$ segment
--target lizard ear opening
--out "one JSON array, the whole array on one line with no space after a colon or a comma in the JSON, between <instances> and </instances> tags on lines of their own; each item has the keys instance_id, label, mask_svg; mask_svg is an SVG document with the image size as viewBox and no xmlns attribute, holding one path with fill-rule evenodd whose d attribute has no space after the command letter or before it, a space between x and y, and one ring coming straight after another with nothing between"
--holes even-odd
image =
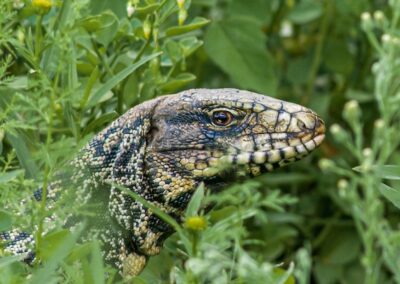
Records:
<instances>
[{"instance_id":1,"label":"lizard ear opening","mask_svg":"<svg viewBox=\"0 0 400 284\"><path fill-rule=\"evenodd\" d=\"M147 147L151 147L155 142L155 141L159 136L160 130L158 126L152 123L151 127L150 128L146 137L146 141Z\"/></svg>"}]
</instances>

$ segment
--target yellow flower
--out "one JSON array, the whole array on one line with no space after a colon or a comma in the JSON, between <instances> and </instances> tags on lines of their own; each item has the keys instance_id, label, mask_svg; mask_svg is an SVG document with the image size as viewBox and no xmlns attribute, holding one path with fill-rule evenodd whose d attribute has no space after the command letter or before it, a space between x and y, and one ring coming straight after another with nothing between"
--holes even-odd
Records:
<instances>
[{"instance_id":1,"label":"yellow flower","mask_svg":"<svg viewBox=\"0 0 400 284\"><path fill-rule=\"evenodd\" d=\"M32 0L32 6L38 10L40 14L41 13L47 13L49 9L53 6L53 4L51 0Z\"/></svg>"},{"instance_id":2,"label":"yellow flower","mask_svg":"<svg viewBox=\"0 0 400 284\"><path fill-rule=\"evenodd\" d=\"M204 217L198 216L190 216L192 217L188 217L185 221L185 226L189 229L196 231L200 231L204 230L207 226L207 223Z\"/></svg>"}]
</instances>

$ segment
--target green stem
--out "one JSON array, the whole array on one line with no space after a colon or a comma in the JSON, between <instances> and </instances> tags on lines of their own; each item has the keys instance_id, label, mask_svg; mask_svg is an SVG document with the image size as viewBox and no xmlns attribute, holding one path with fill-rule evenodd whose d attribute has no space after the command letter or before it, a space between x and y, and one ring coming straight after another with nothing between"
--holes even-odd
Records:
<instances>
[{"instance_id":1,"label":"green stem","mask_svg":"<svg viewBox=\"0 0 400 284\"><path fill-rule=\"evenodd\" d=\"M90 38L93 48L93 49L100 60L102 64L105 68L108 74L110 74L110 76L113 76L114 74L111 69L107 61L103 55L100 52L97 47L97 44L94 39L93 34L91 34ZM104 76L106 74L103 74L103 78Z\"/></svg>"},{"instance_id":2,"label":"green stem","mask_svg":"<svg viewBox=\"0 0 400 284\"><path fill-rule=\"evenodd\" d=\"M39 15L38 15L36 19L35 34L35 52L34 50L35 60L37 62L39 62L40 55L41 51L42 39L43 38L42 33L42 27L43 15L41 14Z\"/></svg>"},{"instance_id":3,"label":"green stem","mask_svg":"<svg viewBox=\"0 0 400 284\"><path fill-rule=\"evenodd\" d=\"M128 81L126 80L125 80L122 82L117 95L117 112L121 114L122 112L123 114L123 91L125 84ZM135 63L139 61L143 55L147 47L149 46L151 37L150 39L150 36L142 46L137 55L133 63Z\"/></svg>"},{"instance_id":4,"label":"green stem","mask_svg":"<svg viewBox=\"0 0 400 284\"><path fill-rule=\"evenodd\" d=\"M199 238L198 236L198 232L192 232L192 253L194 257L196 257L198 252L198 242Z\"/></svg>"},{"instance_id":5,"label":"green stem","mask_svg":"<svg viewBox=\"0 0 400 284\"><path fill-rule=\"evenodd\" d=\"M326 11L321 22L321 26L320 30L319 37L315 51L313 60L309 74L308 78L306 94L302 100L302 104L308 105L307 104L313 94L314 85L317 74L321 63L322 53L323 48L328 29L330 21L332 6L332 1L328 0L324 2L326 2Z\"/></svg>"},{"instance_id":6,"label":"green stem","mask_svg":"<svg viewBox=\"0 0 400 284\"><path fill-rule=\"evenodd\" d=\"M38 265L40 261L41 257L41 252L40 247L41 249L43 230L44 220L46 216L47 192L48 192L49 178L51 170L49 163L46 163L44 173L44 178L42 186L41 200L39 212L39 220L38 229L36 233L36 250L37 256L35 265ZM48 149L52 141L53 125L54 124L53 117L55 113L55 98L54 94L57 82L57 79L52 89L49 96L50 102L50 109L48 115L49 115L47 132L46 143L46 149Z\"/></svg>"}]
</instances>

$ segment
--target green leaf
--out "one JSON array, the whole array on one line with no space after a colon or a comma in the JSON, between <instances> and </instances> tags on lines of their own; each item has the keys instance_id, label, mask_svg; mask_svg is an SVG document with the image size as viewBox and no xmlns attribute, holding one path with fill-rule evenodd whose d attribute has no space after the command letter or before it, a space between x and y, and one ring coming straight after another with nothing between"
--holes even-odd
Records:
<instances>
[{"instance_id":1,"label":"green leaf","mask_svg":"<svg viewBox=\"0 0 400 284\"><path fill-rule=\"evenodd\" d=\"M290 13L288 17L290 20L297 24L304 24L314 20L318 18L322 15L323 11L323 7L321 3L321 2L316 1L312 0L304 0L302 1L296 5Z\"/></svg>"},{"instance_id":2,"label":"green leaf","mask_svg":"<svg viewBox=\"0 0 400 284\"><path fill-rule=\"evenodd\" d=\"M334 227L327 235L325 241L321 245L319 256L323 263L327 264L336 265L342 265L347 264L355 260L359 254L361 250L361 244L359 238L357 237L357 233L354 229L348 228Z\"/></svg>"},{"instance_id":3,"label":"green leaf","mask_svg":"<svg viewBox=\"0 0 400 284\"><path fill-rule=\"evenodd\" d=\"M213 223L215 223L224 219L234 214L239 209L235 206L231 205L227 206L226 206L220 209L211 211L209 215L210 217L210 221Z\"/></svg>"},{"instance_id":4,"label":"green leaf","mask_svg":"<svg viewBox=\"0 0 400 284\"><path fill-rule=\"evenodd\" d=\"M324 262L316 262L314 270L315 277L317 281L315 282L318 283L327 284L340 283L340 279L342 274L343 274L344 266L340 265L325 264Z\"/></svg>"},{"instance_id":5,"label":"green leaf","mask_svg":"<svg viewBox=\"0 0 400 284\"><path fill-rule=\"evenodd\" d=\"M109 11L107 11L100 15L101 27L101 28L96 31L94 39L98 42L102 44L104 46L108 46L108 44L112 41L116 34L117 33L119 24L118 19L115 14Z\"/></svg>"},{"instance_id":6,"label":"green leaf","mask_svg":"<svg viewBox=\"0 0 400 284\"><path fill-rule=\"evenodd\" d=\"M399 180L400 180L400 166L396 165L384 165L382 166L374 166L373 169L375 173L376 174L380 177L384 179Z\"/></svg>"},{"instance_id":7,"label":"green leaf","mask_svg":"<svg viewBox=\"0 0 400 284\"><path fill-rule=\"evenodd\" d=\"M79 260L90 255L92 247L92 245L89 241L89 243L85 243L74 246L70 253L66 259L67 262L71 264L74 262Z\"/></svg>"},{"instance_id":8,"label":"green leaf","mask_svg":"<svg viewBox=\"0 0 400 284\"><path fill-rule=\"evenodd\" d=\"M116 112L115 111L108 113L107 113L101 116L89 124L82 133L82 136L84 136L91 132L96 130L98 128L102 127L106 124L112 121L118 117L120 115Z\"/></svg>"},{"instance_id":9,"label":"green leaf","mask_svg":"<svg viewBox=\"0 0 400 284\"><path fill-rule=\"evenodd\" d=\"M383 166L372 165L372 170L375 174L377 176L383 179L398 180L400 180L400 166L394 165L381 165ZM352 169L358 172L364 172L361 166L357 166Z\"/></svg>"},{"instance_id":10,"label":"green leaf","mask_svg":"<svg viewBox=\"0 0 400 284\"><path fill-rule=\"evenodd\" d=\"M400 190L393 188L383 183L382 182L379 188L380 193L388 200L393 203L396 207L400 209Z\"/></svg>"},{"instance_id":11,"label":"green leaf","mask_svg":"<svg viewBox=\"0 0 400 284\"><path fill-rule=\"evenodd\" d=\"M89 108L95 106L101 99L104 96L114 87L132 73L140 67L151 60L152 59L160 55L162 53L160 52L144 57L137 62L127 67L111 78L91 96L88 103L87 102L86 108Z\"/></svg>"},{"instance_id":12,"label":"green leaf","mask_svg":"<svg viewBox=\"0 0 400 284\"><path fill-rule=\"evenodd\" d=\"M194 216L198 215L198 212L201 207L201 203L204 198L204 185L202 182L198 188L197 188L190 201L187 207L185 214L187 216Z\"/></svg>"},{"instance_id":13,"label":"green leaf","mask_svg":"<svg viewBox=\"0 0 400 284\"><path fill-rule=\"evenodd\" d=\"M10 215L6 212L2 210L0 210L0 232L2 231L6 231L10 229L12 224L12 220L11 215Z\"/></svg>"},{"instance_id":14,"label":"green leaf","mask_svg":"<svg viewBox=\"0 0 400 284\"><path fill-rule=\"evenodd\" d=\"M308 74L311 66L312 64L312 58L308 57L303 57L299 58L295 58L289 61L287 69L286 76L289 81L294 84L303 84L307 82L308 80L308 76L304 76L304 74Z\"/></svg>"},{"instance_id":15,"label":"green leaf","mask_svg":"<svg viewBox=\"0 0 400 284\"><path fill-rule=\"evenodd\" d=\"M172 226L176 231L180 232L182 231L181 227L177 221L157 207L151 203L149 202L141 196L134 192L119 185L115 184L114 185L114 186L126 194L130 196L135 200L139 201L141 204L147 208L151 209L155 214L163 220Z\"/></svg>"},{"instance_id":16,"label":"green leaf","mask_svg":"<svg viewBox=\"0 0 400 284\"><path fill-rule=\"evenodd\" d=\"M34 160L31 154L31 151L28 149L26 141L26 137L21 134L23 133L18 132L14 135L15 134L6 133L6 137L7 139L15 150L19 161L23 167L26 171L27 175L28 178L32 178L38 176L39 172L39 169Z\"/></svg>"},{"instance_id":17,"label":"green leaf","mask_svg":"<svg viewBox=\"0 0 400 284\"><path fill-rule=\"evenodd\" d=\"M237 17L247 17L247 18L257 22L257 24L261 26L267 24L271 21L272 17L272 9L273 1L265 0L254 0L248 1L238 0L234 0L230 2L227 12L230 16Z\"/></svg>"},{"instance_id":18,"label":"green leaf","mask_svg":"<svg viewBox=\"0 0 400 284\"><path fill-rule=\"evenodd\" d=\"M182 53L181 49L179 45L176 41L172 40L168 40L165 44L164 46L166 53L166 54L172 62L172 63L176 64L175 63L182 59Z\"/></svg>"},{"instance_id":19,"label":"green leaf","mask_svg":"<svg viewBox=\"0 0 400 284\"><path fill-rule=\"evenodd\" d=\"M100 29L102 24L101 21L101 17L100 15L97 15L93 16L89 16L84 18L77 22L77 25L82 26L86 31L90 32L94 32Z\"/></svg>"},{"instance_id":20,"label":"green leaf","mask_svg":"<svg viewBox=\"0 0 400 284\"><path fill-rule=\"evenodd\" d=\"M69 230L64 229L66 230L62 230L51 233L43 237L43 240L41 250L41 256L43 260L47 260L55 256L60 251L63 246L71 237L71 232L70 234Z\"/></svg>"},{"instance_id":21,"label":"green leaf","mask_svg":"<svg viewBox=\"0 0 400 284\"><path fill-rule=\"evenodd\" d=\"M328 38L323 50L323 56L322 56L325 66L335 72L343 74L348 76L352 71L354 67L354 60L355 60L354 56L350 51L348 45L345 41L336 39L332 39ZM335 54L335 57L330 55Z\"/></svg>"},{"instance_id":22,"label":"green leaf","mask_svg":"<svg viewBox=\"0 0 400 284\"><path fill-rule=\"evenodd\" d=\"M193 31L201 28L211 22L210 21L210 20L200 17L195 17L192 22L186 25L172 27L167 29L166 31L166 35L169 36L174 36L179 35Z\"/></svg>"},{"instance_id":23,"label":"green leaf","mask_svg":"<svg viewBox=\"0 0 400 284\"><path fill-rule=\"evenodd\" d=\"M28 77L26 76L15 76L15 78L9 82L5 83L4 85L14 90L23 90L27 88L28 86Z\"/></svg>"},{"instance_id":24,"label":"green leaf","mask_svg":"<svg viewBox=\"0 0 400 284\"><path fill-rule=\"evenodd\" d=\"M160 7L160 3L154 3L146 6L140 7L138 7L135 9L134 16L144 16L152 13Z\"/></svg>"},{"instance_id":25,"label":"green leaf","mask_svg":"<svg viewBox=\"0 0 400 284\"><path fill-rule=\"evenodd\" d=\"M168 82L161 85L160 86L161 90L164 92L172 92L177 90L183 87L189 83L195 80L196 78L193 74L189 73L181 73L183 74L179 74L177 77L169 79L169 81Z\"/></svg>"},{"instance_id":26,"label":"green leaf","mask_svg":"<svg viewBox=\"0 0 400 284\"><path fill-rule=\"evenodd\" d=\"M245 89L252 89L259 92L274 95L276 91L277 83L277 79L274 73L273 60L266 48L266 38L255 22L242 18L234 18L213 23L208 30L205 37L205 49L210 58L225 72L229 75L235 84Z\"/></svg>"},{"instance_id":27,"label":"green leaf","mask_svg":"<svg viewBox=\"0 0 400 284\"><path fill-rule=\"evenodd\" d=\"M179 41L179 44L181 48L183 56L186 57L190 56L193 52L197 50L203 43L203 42L199 40L195 37L185 37Z\"/></svg>"},{"instance_id":28,"label":"green leaf","mask_svg":"<svg viewBox=\"0 0 400 284\"><path fill-rule=\"evenodd\" d=\"M89 8L91 13L94 14L99 14L105 11L109 10L113 12L118 18L122 18L127 16L126 1L121 1L117 0L113 1L105 0L90 0L90 3Z\"/></svg>"},{"instance_id":29,"label":"green leaf","mask_svg":"<svg viewBox=\"0 0 400 284\"><path fill-rule=\"evenodd\" d=\"M348 89L345 95L346 99L351 100L355 100L359 102L360 103L365 103L374 101L374 97L372 93L365 92L361 90L353 89Z\"/></svg>"},{"instance_id":30,"label":"green leaf","mask_svg":"<svg viewBox=\"0 0 400 284\"><path fill-rule=\"evenodd\" d=\"M93 87L99 76L100 75L99 68L96 66L92 71L88 80L86 84L82 98L80 102L80 109L84 109L90 95L90 93L93 88Z\"/></svg>"},{"instance_id":31,"label":"green leaf","mask_svg":"<svg viewBox=\"0 0 400 284\"><path fill-rule=\"evenodd\" d=\"M4 184L15 179L20 175L24 173L24 170L20 170L22 169L18 170L14 170L9 172L0 173L0 184Z\"/></svg>"},{"instance_id":32,"label":"green leaf","mask_svg":"<svg viewBox=\"0 0 400 284\"><path fill-rule=\"evenodd\" d=\"M105 283L105 273L104 269L103 258L101 253L100 246L98 242L93 242L92 245L92 251L91 260L89 264L90 270L91 275L93 280L93 283L98 283L100 284Z\"/></svg>"},{"instance_id":33,"label":"green leaf","mask_svg":"<svg viewBox=\"0 0 400 284\"><path fill-rule=\"evenodd\" d=\"M7 256L3 257L3 255L0 259L0 268L6 267L7 266L13 263L18 261L22 261L24 259L25 255L18 255L16 256Z\"/></svg>"}]
</instances>

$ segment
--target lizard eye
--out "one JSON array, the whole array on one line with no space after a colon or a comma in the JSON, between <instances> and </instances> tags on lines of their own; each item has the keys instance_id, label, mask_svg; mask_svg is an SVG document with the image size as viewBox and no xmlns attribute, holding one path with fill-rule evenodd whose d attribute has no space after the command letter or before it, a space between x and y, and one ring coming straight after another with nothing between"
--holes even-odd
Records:
<instances>
[{"instance_id":1,"label":"lizard eye","mask_svg":"<svg viewBox=\"0 0 400 284\"><path fill-rule=\"evenodd\" d=\"M224 110L215 110L211 115L211 119L213 124L217 126L227 126L231 124L234 120L234 115L228 111Z\"/></svg>"}]
</instances>

